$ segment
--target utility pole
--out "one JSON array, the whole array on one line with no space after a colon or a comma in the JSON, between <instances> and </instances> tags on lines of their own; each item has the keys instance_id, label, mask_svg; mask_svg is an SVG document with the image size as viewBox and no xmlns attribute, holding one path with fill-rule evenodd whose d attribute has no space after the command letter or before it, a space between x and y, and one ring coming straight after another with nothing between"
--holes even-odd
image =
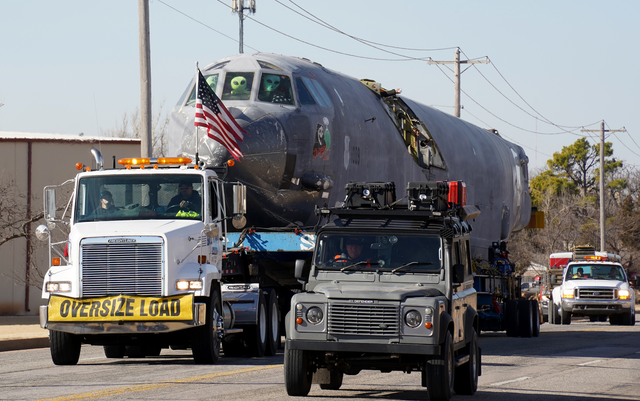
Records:
<instances>
[{"instance_id":1,"label":"utility pole","mask_svg":"<svg viewBox=\"0 0 640 401\"><path fill-rule=\"evenodd\" d=\"M138 0L139 18L139 46L140 68L141 106L140 136L141 140L141 157L148 158L152 157L151 108L151 79L150 56L150 39L149 16L149 9L148 0Z\"/></svg>"},{"instance_id":2,"label":"utility pole","mask_svg":"<svg viewBox=\"0 0 640 401\"><path fill-rule=\"evenodd\" d=\"M460 60L460 50L456 48L454 61L439 61L429 60L427 64L454 64L454 74L455 78L454 85L454 103L455 101L454 109L455 107L454 116L456 117L460 117L460 111L461 107L460 102L460 77L461 73L460 68L460 64L473 64L482 63L486 64L490 62L488 59L482 60ZM471 67L467 67L463 72L467 70L467 69Z\"/></svg>"},{"instance_id":3,"label":"utility pole","mask_svg":"<svg viewBox=\"0 0 640 401\"><path fill-rule=\"evenodd\" d=\"M249 6L245 7L245 0L232 0L231 7L233 13L238 13L239 17L239 53L242 54L243 52L243 22L245 18L244 10L249 10L250 15L256 13L256 0L248 0L248 5Z\"/></svg>"},{"instance_id":4,"label":"utility pole","mask_svg":"<svg viewBox=\"0 0 640 401\"><path fill-rule=\"evenodd\" d=\"M605 130L605 122L602 120L600 130L590 130L582 129L581 132L600 132L600 152L599 185L600 197L599 195L600 203L600 252L606 252L606 249L605 208L604 173L604 164L605 142L605 132L626 132L626 129L616 130Z\"/></svg>"}]
</instances>

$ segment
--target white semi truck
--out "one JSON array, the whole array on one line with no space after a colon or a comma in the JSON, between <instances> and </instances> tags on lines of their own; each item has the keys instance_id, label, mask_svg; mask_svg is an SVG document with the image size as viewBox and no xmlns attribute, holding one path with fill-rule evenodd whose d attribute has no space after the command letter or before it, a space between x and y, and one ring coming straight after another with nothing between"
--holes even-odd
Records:
<instances>
[{"instance_id":1,"label":"white semi truck","mask_svg":"<svg viewBox=\"0 0 640 401\"><path fill-rule=\"evenodd\" d=\"M264 293L254 284L230 286L222 283L223 257L232 253L232 244L227 244L227 222L232 219L235 226L242 226L245 206L245 187L238 183L225 183L221 178L224 169L201 169L188 158L121 159L119 168L105 169L101 153L94 147L95 169L78 164L79 174L64 184L73 186L71 197L61 217L57 215L56 198L60 199L61 186L47 186L44 194L46 224L37 228L37 237L50 242L50 266L43 281L43 296L49 303L40 307L40 325L50 331L50 345L53 362L59 365L77 364L82 344L103 345L107 357L159 355L161 348L191 348L196 363L213 363L218 359L224 335L237 323L247 323L244 331L268 341L270 328L268 315L275 315L276 334L278 311L274 300L267 306ZM60 240L60 230L69 236Z\"/></svg>"}]
</instances>

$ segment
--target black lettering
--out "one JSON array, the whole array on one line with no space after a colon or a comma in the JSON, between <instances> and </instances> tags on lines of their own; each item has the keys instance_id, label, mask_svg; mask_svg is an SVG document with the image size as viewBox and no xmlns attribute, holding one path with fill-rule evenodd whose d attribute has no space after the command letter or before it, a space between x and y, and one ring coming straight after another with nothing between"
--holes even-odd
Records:
<instances>
[{"instance_id":1,"label":"black lettering","mask_svg":"<svg viewBox=\"0 0 640 401\"><path fill-rule=\"evenodd\" d=\"M118 302L116 310L115 316L124 316L124 312L122 311L125 303L125 299L123 298L118 298L117 300Z\"/></svg>"},{"instance_id":2,"label":"black lettering","mask_svg":"<svg viewBox=\"0 0 640 401\"><path fill-rule=\"evenodd\" d=\"M70 308L71 303L69 300L65 300L61 303L60 308L60 316L64 318L65 318L68 316Z\"/></svg>"},{"instance_id":3,"label":"black lettering","mask_svg":"<svg viewBox=\"0 0 640 401\"><path fill-rule=\"evenodd\" d=\"M99 301L93 301L91 304L91 308L89 312L89 316L92 317L98 317L98 311L101 305Z\"/></svg>"},{"instance_id":4,"label":"black lettering","mask_svg":"<svg viewBox=\"0 0 640 401\"><path fill-rule=\"evenodd\" d=\"M90 303L87 302L83 302L80 311L80 317L88 317L87 310L86 310L90 304Z\"/></svg>"},{"instance_id":5,"label":"black lettering","mask_svg":"<svg viewBox=\"0 0 640 401\"><path fill-rule=\"evenodd\" d=\"M157 300L152 300L150 303L150 308L149 314L152 316L157 316L159 312L159 304Z\"/></svg>"},{"instance_id":6,"label":"black lettering","mask_svg":"<svg viewBox=\"0 0 640 401\"><path fill-rule=\"evenodd\" d=\"M180 314L180 299L175 299L171 300L171 316L179 316Z\"/></svg>"},{"instance_id":7,"label":"black lettering","mask_svg":"<svg viewBox=\"0 0 640 401\"><path fill-rule=\"evenodd\" d=\"M167 299L163 299L162 302L162 304L160 310L160 316L170 316L169 308L169 304Z\"/></svg>"},{"instance_id":8,"label":"black lettering","mask_svg":"<svg viewBox=\"0 0 640 401\"><path fill-rule=\"evenodd\" d=\"M81 306L81 303L79 302L73 301L72 306L72 316L73 318L77 317L78 312Z\"/></svg>"},{"instance_id":9,"label":"black lettering","mask_svg":"<svg viewBox=\"0 0 640 401\"><path fill-rule=\"evenodd\" d=\"M140 312L140 316L142 317L144 316L148 316L147 312L146 314L145 311L145 300L141 300Z\"/></svg>"},{"instance_id":10,"label":"black lettering","mask_svg":"<svg viewBox=\"0 0 640 401\"><path fill-rule=\"evenodd\" d=\"M131 298L127 298L126 301L126 305L125 316L129 316L130 317L134 316L133 310L135 301L135 299Z\"/></svg>"},{"instance_id":11,"label":"black lettering","mask_svg":"<svg viewBox=\"0 0 640 401\"><path fill-rule=\"evenodd\" d=\"M102 305L102 309L100 312L100 316L103 317L107 317L109 314L109 308L111 304L111 301L107 299L103 301Z\"/></svg>"}]
</instances>

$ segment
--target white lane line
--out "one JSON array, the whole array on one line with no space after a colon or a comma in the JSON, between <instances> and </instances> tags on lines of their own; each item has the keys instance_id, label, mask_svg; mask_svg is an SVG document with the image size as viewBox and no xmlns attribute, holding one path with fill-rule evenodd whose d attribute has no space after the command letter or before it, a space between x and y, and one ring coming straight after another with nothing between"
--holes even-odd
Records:
<instances>
[{"instance_id":1,"label":"white lane line","mask_svg":"<svg viewBox=\"0 0 640 401\"><path fill-rule=\"evenodd\" d=\"M596 360L594 360L587 362L586 362L576 365L579 366L585 366L596 363L604 361L600 359Z\"/></svg>"},{"instance_id":2,"label":"white lane line","mask_svg":"<svg viewBox=\"0 0 640 401\"><path fill-rule=\"evenodd\" d=\"M493 383L489 385L491 386L498 386L515 382L526 380L531 378L532 377L525 376L523 377L522 377L510 380L499 382Z\"/></svg>"}]
</instances>

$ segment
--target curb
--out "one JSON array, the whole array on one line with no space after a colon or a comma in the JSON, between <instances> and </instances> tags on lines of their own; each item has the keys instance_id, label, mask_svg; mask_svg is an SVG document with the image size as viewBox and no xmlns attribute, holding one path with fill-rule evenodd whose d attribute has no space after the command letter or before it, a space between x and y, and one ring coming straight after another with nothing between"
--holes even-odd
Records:
<instances>
[{"instance_id":1,"label":"curb","mask_svg":"<svg viewBox=\"0 0 640 401\"><path fill-rule=\"evenodd\" d=\"M46 337L42 338L36 338L24 339L8 340L0 341L0 352L5 351L22 350L26 349L43 348L49 348L49 338Z\"/></svg>"}]
</instances>

